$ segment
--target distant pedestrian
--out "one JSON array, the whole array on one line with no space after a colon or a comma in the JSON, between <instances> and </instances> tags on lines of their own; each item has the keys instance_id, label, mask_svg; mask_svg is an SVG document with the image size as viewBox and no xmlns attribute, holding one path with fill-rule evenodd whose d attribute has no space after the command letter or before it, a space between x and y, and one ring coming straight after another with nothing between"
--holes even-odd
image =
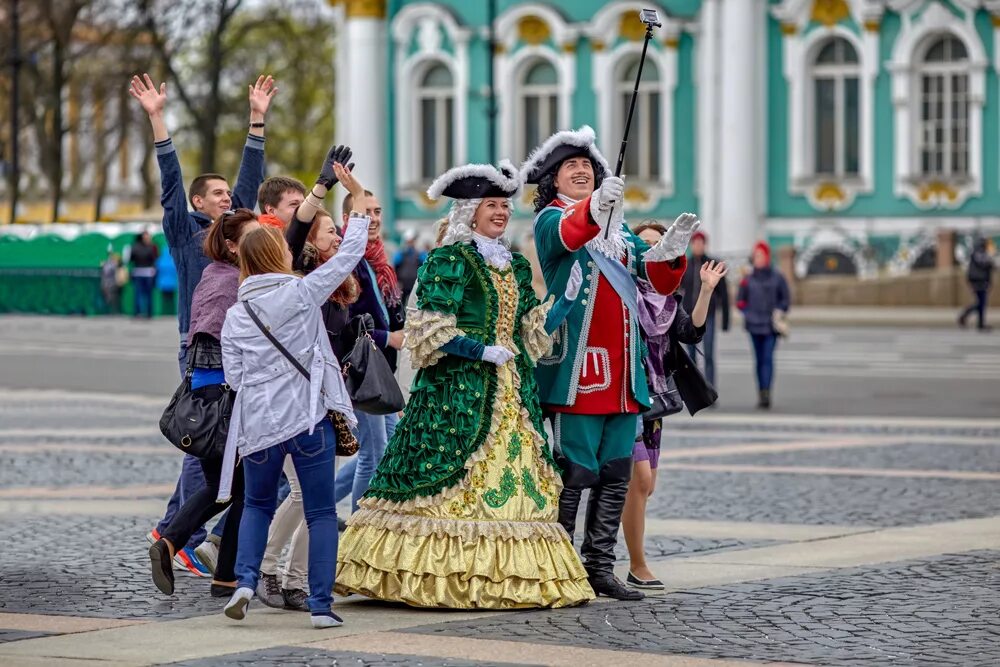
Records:
<instances>
[{"instance_id":1,"label":"distant pedestrian","mask_svg":"<svg viewBox=\"0 0 1000 667\"><path fill-rule=\"evenodd\" d=\"M766 242L760 241L754 247L752 258L753 270L741 282L737 297L737 307L743 312L746 329L750 335L754 351L758 392L758 408L767 410L771 407L774 366L774 354L779 333L784 327L784 318L790 308L790 295L788 285L782 274L771 267L771 248Z\"/></svg>"},{"instance_id":2,"label":"distant pedestrian","mask_svg":"<svg viewBox=\"0 0 1000 667\"><path fill-rule=\"evenodd\" d=\"M161 253L156 263L156 288L161 297L161 314L176 314L176 297L178 282L176 267L170 253Z\"/></svg>"},{"instance_id":3,"label":"distant pedestrian","mask_svg":"<svg viewBox=\"0 0 1000 667\"><path fill-rule=\"evenodd\" d=\"M152 294L156 275L156 262L159 256L159 249L152 241L149 231L144 231L138 235L130 248L131 281L133 286L134 308L134 316L152 318L153 314Z\"/></svg>"},{"instance_id":4,"label":"distant pedestrian","mask_svg":"<svg viewBox=\"0 0 1000 667\"><path fill-rule=\"evenodd\" d=\"M127 272L122 265L122 261L118 254L113 251L109 244L108 256L101 266L101 291L109 314L119 314L121 310L120 297L122 288L128 281Z\"/></svg>"},{"instance_id":5,"label":"distant pedestrian","mask_svg":"<svg viewBox=\"0 0 1000 667\"><path fill-rule=\"evenodd\" d=\"M973 312L977 312L977 329L981 331L987 331L991 328L985 324L985 318L994 265L989 242L986 238L978 237L975 241L967 272L967 280L977 302L963 310L958 319L959 325L964 328L968 318Z\"/></svg>"},{"instance_id":6,"label":"distant pedestrian","mask_svg":"<svg viewBox=\"0 0 1000 667\"><path fill-rule=\"evenodd\" d=\"M730 300L727 282L724 277L715 288L710 301L704 336L699 346L692 345L688 348L692 359L697 365L698 359L696 348L700 349L704 357L705 377L711 385L716 385L715 360L715 338L717 314L721 316L722 331L728 331L730 326ZM705 233L698 231L693 235L689 246L691 253L687 269L682 280L683 307L688 312L692 312L701 289L701 266L717 261L705 253L707 238Z\"/></svg>"},{"instance_id":7,"label":"distant pedestrian","mask_svg":"<svg viewBox=\"0 0 1000 667\"><path fill-rule=\"evenodd\" d=\"M412 230L407 230L403 236L404 245L396 252L393 263L402 293L402 302L406 302L417 280L417 272L426 259L426 254L416 248L416 233Z\"/></svg>"}]
</instances>

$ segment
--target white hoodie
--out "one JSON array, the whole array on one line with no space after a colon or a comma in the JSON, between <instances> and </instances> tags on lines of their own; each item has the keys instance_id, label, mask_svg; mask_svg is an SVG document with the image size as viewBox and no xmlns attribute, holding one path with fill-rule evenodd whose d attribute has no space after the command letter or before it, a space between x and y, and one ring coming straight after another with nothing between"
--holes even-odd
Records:
<instances>
[{"instance_id":1,"label":"white hoodie","mask_svg":"<svg viewBox=\"0 0 1000 667\"><path fill-rule=\"evenodd\" d=\"M242 457L286 441L304 431L312 432L330 409L342 413L353 427L356 422L338 361L332 350L322 319L320 307L351 273L363 256L367 241L369 217L351 217L337 254L304 278L283 274L263 274L248 277L240 286L237 304L229 309L223 326L221 343L226 382L238 392L229 429L218 498L221 503L229 499L237 449ZM310 372L309 382L264 335L245 310L246 300L270 333Z\"/></svg>"}]
</instances>

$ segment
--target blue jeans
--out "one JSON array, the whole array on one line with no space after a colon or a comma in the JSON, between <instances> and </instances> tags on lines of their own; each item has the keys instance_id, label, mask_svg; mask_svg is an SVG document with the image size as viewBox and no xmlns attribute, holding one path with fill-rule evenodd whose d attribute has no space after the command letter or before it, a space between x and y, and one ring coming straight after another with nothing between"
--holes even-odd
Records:
<instances>
[{"instance_id":1,"label":"blue jeans","mask_svg":"<svg viewBox=\"0 0 1000 667\"><path fill-rule=\"evenodd\" d=\"M152 318L153 314L152 307L152 293L155 279L152 277L145 277L133 276L131 280L132 282L134 294L134 313L135 317L144 316Z\"/></svg>"},{"instance_id":2,"label":"blue jeans","mask_svg":"<svg viewBox=\"0 0 1000 667\"><path fill-rule=\"evenodd\" d=\"M770 390L773 381L774 365L774 355L777 339L777 334L772 333L768 334L751 334L756 363L756 371L758 390Z\"/></svg>"},{"instance_id":3,"label":"blue jeans","mask_svg":"<svg viewBox=\"0 0 1000 667\"><path fill-rule=\"evenodd\" d=\"M184 455L181 472L163 517L157 525L157 531L162 534L184 502L206 485L205 479L199 459L189 455ZM187 366L187 334L181 334L178 356L179 370L182 378L185 374ZM191 537L186 546L193 549L205 540L207 533L202 525ZM228 510L219 519L211 533L221 539Z\"/></svg>"},{"instance_id":4,"label":"blue jeans","mask_svg":"<svg viewBox=\"0 0 1000 667\"><path fill-rule=\"evenodd\" d=\"M372 415L359 411L354 412L358 420L357 435L360 447L355 459L355 473L352 490L352 512L356 512L358 508L358 503L368 488L370 480L383 456L387 442L385 421L385 417L381 415Z\"/></svg>"},{"instance_id":5,"label":"blue jeans","mask_svg":"<svg viewBox=\"0 0 1000 667\"><path fill-rule=\"evenodd\" d=\"M988 290L973 290L976 300L975 304L971 305L963 311L959 318L963 325L968 317L973 313L977 313L977 327L981 329L985 328L985 318L988 300Z\"/></svg>"},{"instance_id":6,"label":"blue jeans","mask_svg":"<svg viewBox=\"0 0 1000 667\"><path fill-rule=\"evenodd\" d=\"M715 334L716 324L714 316L709 316L706 321L706 329L702 340L699 345L688 345L688 351L694 364L698 367L698 354L697 350L700 350L704 359L704 372L706 380L715 387L715 361L714 357L715 343Z\"/></svg>"},{"instance_id":7,"label":"blue jeans","mask_svg":"<svg viewBox=\"0 0 1000 667\"><path fill-rule=\"evenodd\" d=\"M277 506L277 490L286 453L291 456L301 487L304 512L309 533L308 578L310 593L308 604L312 613L330 612L333 599L331 592L334 584L338 542L338 535L334 497L334 465L336 437L330 422L324 418L316 426L312 436L306 430L286 441L251 454L243 459L246 492L244 512L240 525L236 569L238 586L255 590L267 542L270 524Z\"/></svg>"}]
</instances>

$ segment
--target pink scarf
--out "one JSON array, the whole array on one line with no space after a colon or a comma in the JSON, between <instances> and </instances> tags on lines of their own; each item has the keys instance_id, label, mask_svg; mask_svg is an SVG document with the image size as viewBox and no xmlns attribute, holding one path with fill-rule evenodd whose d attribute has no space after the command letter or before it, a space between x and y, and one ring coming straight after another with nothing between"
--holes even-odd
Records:
<instances>
[{"instance_id":1,"label":"pink scarf","mask_svg":"<svg viewBox=\"0 0 1000 667\"><path fill-rule=\"evenodd\" d=\"M382 239L378 238L368 242L364 257L371 267L376 276L377 283L387 306L393 307L398 305L401 300L401 290L398 285L397 277L393 267L389 264Z\"/></svg>"}]
</instances>

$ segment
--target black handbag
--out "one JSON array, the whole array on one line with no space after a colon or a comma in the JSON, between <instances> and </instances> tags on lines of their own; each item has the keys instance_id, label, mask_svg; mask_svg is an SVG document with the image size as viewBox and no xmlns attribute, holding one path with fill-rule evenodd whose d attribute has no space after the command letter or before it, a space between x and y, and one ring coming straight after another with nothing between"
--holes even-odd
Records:
<instances>
[{"instance_id":1,"label":"black handbag","mask_svg":"<svg viewBox=\"0 0 1000 667\"><path fill-rule=\"evenodd\" d=\"M650 396L650 409L642 414L643 421L651 421L682 412L684 405L681 396L674 379L674 374L672 371L666 380L666 388L663 392L653 393Z\"/></svg>"},{"instance_id":2,"label":"black handbag","mask_svg":"<svg viewBox=\"0 0 1000 667\"><path fill-rule=\"evenodd\" d=\"M164 437L180 450L195 457L204 459L221 458L224 452L236 393L226 385L215 385L192 390L191 385L194 361L198 345L197 340L189 358L185 375L160 419L159 426Z\"/></svg>"},{"instance_id":3,"label":"black handbag","mask_svg":"<svg viewBox=\"0 0 1000 667\"><path fill-rule=\"evenodd\" d=\"M369 414L378 415L385 415L397 413L405 407L405 401L395 376L387 360L370 335L365 321L360 319L360 333L352 349L341 362L346 387L355 407Z\"/></svg>"},{"instance_id":4,"label":"black handbag","mask_svg":"<svg viewBox=\"0 0 1000 667\"><path fill-rule=\"evenodd\" d=\"M335 454L339 456L353 456L359 449L359 443L351 431L343 414L330 410L327 415L333 427L337 438ZM243 306L255 324L273 345L293 366L307 381L311 381L311 374L302 365L274 336L258 317L247 301L243 301Z\"/></svg>"}]
</instances>

